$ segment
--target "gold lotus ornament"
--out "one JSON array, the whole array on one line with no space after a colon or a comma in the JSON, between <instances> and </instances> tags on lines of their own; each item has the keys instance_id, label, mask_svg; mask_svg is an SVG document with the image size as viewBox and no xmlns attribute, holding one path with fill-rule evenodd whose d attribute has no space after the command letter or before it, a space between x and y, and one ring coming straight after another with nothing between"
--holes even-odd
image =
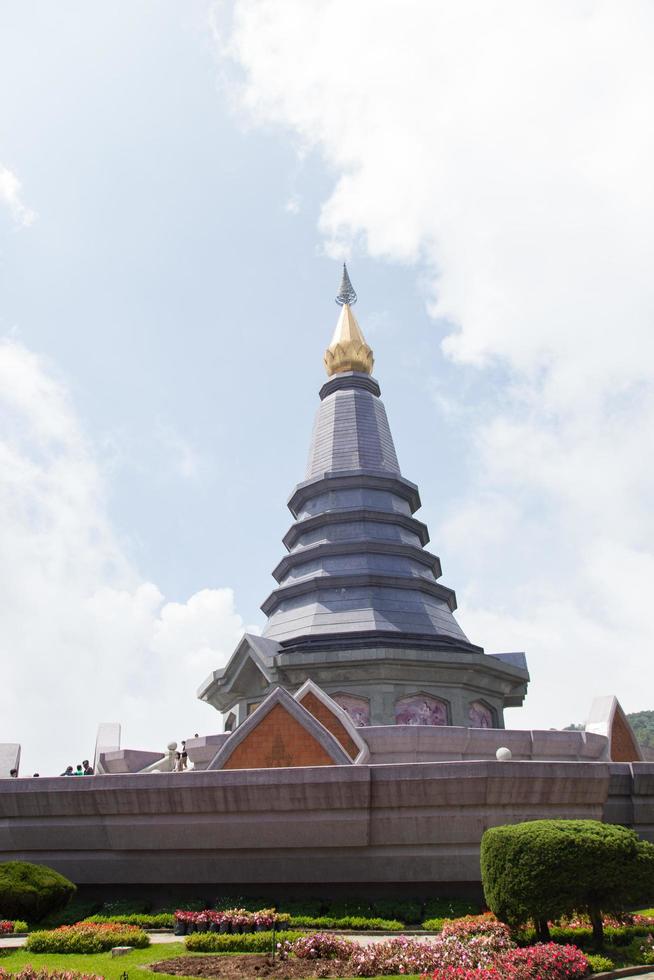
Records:
<instances>
[{"instance_id":1,"label":"gold lotus ornament","mask_svg":"<svg viewBox=\"0 0 654 980\"><path fill-rule=\"evenodd\" d=\"M325 351L324 362L328 376L338 373L353 371L371 374L374 363L373 351L367 344L357 321L349 304L345 303L342 307L341 314L329 346Z\"/></svg>"}]
</instances>

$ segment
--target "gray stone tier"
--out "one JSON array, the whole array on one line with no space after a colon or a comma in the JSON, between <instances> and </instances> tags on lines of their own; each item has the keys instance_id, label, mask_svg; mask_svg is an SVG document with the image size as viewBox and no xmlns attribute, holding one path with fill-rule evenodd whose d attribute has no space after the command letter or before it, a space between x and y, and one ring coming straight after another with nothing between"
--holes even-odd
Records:
<instances>
[{"instance_id":1,"label":"gray stone tier","mask_svg":"<svg viewBox=\"0 0 654 980\"><path fill-rule=\"evenodd\" d=\"M261 606L269 619L263 635L284 644L326 636L371 635L398 634L470 644L452 614L456 607L455 592L437 582L442 572L438 557L423 549L429 537L426 527L411 515L421 505L416 485L402 477L378 383L368 375L350 372L333 376L320 391L321 400L313 431L306 481L297 486L288 504L297 521L283 539L289 553L280 561L273 573L278 585Z\"/></svg>"},{"instance_id":2,"label":"gray stone tier","mask_svg":"<svg viewBox=\"0 0 654 980\"><path fill-rule=\"evenodd\" d=\"M320 391L321 403L315 420L306 475L307 479L323 474L360 469L378 471L399 476L400 470L384 406L379 397L380 391L377 382L368 376L350 372L333 377Z\"/></svg>"}]
</instances>

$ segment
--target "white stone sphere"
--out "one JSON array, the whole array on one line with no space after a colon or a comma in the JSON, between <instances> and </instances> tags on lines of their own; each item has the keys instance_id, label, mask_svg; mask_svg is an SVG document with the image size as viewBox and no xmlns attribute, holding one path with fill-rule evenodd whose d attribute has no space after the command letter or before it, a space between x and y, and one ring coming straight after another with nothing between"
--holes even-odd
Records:
<instances>
[{"instance_id":1,"label":"white stone sphere","mask_svg":"<svg viewBox=\"0 0 654 980\"><path fill-rule=\"evenodd\" d=\"M174 752L177 748L177 742L173 741L169 743L168 742L167 748L169 752Z\"/></svg>"},{"instance_id":2,"label":"white stone sphere","mask_svg":"<svg viewBox=\"0 0 654 980\"><path fill-rule=\"evenodd\" d=\"M499 747L496 752L496 759L499 761L510 761L512 758L512 753L510 749L506 747Z\"/></svg>"}]
</instances>

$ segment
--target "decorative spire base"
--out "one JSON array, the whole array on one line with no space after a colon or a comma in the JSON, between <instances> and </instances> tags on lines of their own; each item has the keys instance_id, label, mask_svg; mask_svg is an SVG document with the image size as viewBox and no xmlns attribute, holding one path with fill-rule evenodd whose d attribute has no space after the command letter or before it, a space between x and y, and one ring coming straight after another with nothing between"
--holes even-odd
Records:
<instances>
[{"instance_id":1,"label":"decorative spire base","mask_svg":"<svg viewBox=\"0 0 654 980\"><path fill-rule=\"evenodd\" d=\"M342 311L331 342L324 355L324 363L328 377L338 373L354 371L371 374L374 363L373 351L367 344L349 304L342 305Z\"/></svg>"}]
</instances>

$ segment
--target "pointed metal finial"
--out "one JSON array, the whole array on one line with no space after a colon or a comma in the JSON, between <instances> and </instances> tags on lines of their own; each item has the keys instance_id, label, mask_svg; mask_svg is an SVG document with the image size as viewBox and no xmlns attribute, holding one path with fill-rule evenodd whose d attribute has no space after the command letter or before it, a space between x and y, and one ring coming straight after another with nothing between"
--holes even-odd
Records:
<instances>
[{"instance_id":1,"label":"pointed metal finial","mask_svg":"<svg viewBox=\"0 0 654 980\"><path fill-rule=\"evenodd\" d=\"M330 377L335 374L345 372L355 372L371 374L374 362L373 350L367 344L351 307L358 299L351 282L344 262L340 289L335 301L342 309L331 342L324 355L324 362L327 373Z\"/></svg>"},{"instance_id":2,"label":"pointed metal finial","mask_svg":"<svg viewBox=\"0 0 654 980\"><path fill-rule=\"evenodd\" d=\"M357 301L357 295L351 283L345 263L343 263L343 272L339 292L334 301L340 306L348 305L351 306Z\"/></svg>"}]
</instances>

